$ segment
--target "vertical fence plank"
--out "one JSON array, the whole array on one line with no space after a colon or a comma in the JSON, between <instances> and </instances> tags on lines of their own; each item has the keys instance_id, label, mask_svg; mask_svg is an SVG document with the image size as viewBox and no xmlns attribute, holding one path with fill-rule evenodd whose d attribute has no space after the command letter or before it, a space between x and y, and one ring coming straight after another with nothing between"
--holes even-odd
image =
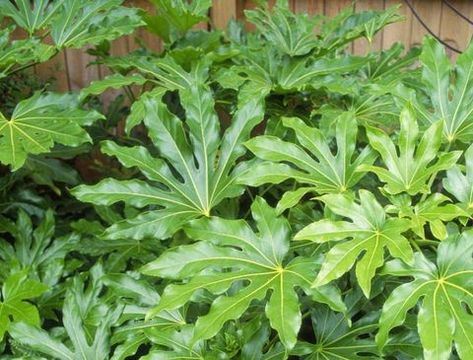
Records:
<instances>
[{"instance_id":1,"label":"vertical fence plank","mask_svg":"<svg viewBox=\"0 0 473 360\"><path fill-rule=\"evenodd\" d=\"M439 27L440 32L439 37L453 47L462 51L466 49L473 34L473 27L467 21L463 19L450 8L443 4L441 14L441 19L440 21L441 27ZM473 19L473 1L463 1L458 1L452 2L452 5L462 14L471 19ZM448 54L455 60L459 55L451 50L447 49Z\"/></svg>"},{"instance_id":2,"label":"vertical fence plank","mask_svg":"<svg viewBox=\"0 0 473 360\"><path fill-rule=\"evenodd\" d=\"M427 1L417 0L412 4L415 10L426 24L435 34L439 34L440 30L441 8L441 1L437 0ZM411 33L410 46L415 46L421 44L424 36L428 33L422 24L415 18L413 18L412 23Z\"/></svg>"},{"instance_id":3,"label":"vertical fence plank","mask_svg":"<svg viewBox=\"0 0 473 360\"><path fill-rule=\"evenodd\" d=\"M313 15L314 15L318 14L323 15L324 11L324 1L322 0L295 0L294 3L294 11L299 13L307 13Z\"/></svg>"},{"instance_id":4,"label":"vertical fence plank","mask_svg":"<svg viewBox=\"0 0 473 360\"><path fill-rule=\"evenodd\" d=\"M211 22L212 26L216 29L225 29L228 23L232 19L237 19L237 0L213 0L211 11Z\"/></svg>"},{"instance_id":5,"label":"vertical fence plank","mask_svg":"<svg viewBox=\"0 0 473 360\"><path fill-rule=\"evenodd\" d=\"M382 48L383 36L383 31L379 31L372 40L371 44L365 39L359 39L354 42L353 46L354 54L359 55L367 54L366 53L371 50L374 51L378 51ZM355 4L355 11L359 12L363 11L372 10L384 10L384 0L358 0Z\"/></svg>"},{"instance_id":6,"label":"vertical fence plank","mask_svg":"<svg viewBox=\"0 0 473 360\"><path fill-rule=\"evenodd\" d=\"M67 67L69 83L70 90L79 90L84 87L88 85L91 81L99 79L99 75L98 66L94 65L88 66L95 58L91 56L86 53L86 49L69 49L65 51L65 55Z\"/></svg>"},{"instance_id":7,"label":"vertical fence plank","mask_svg":"<svg viewBox=\"0 0 473 360\"><path fill-rule=\"evenodd\" d=\"M61 52L46 62L35 65L36 73L41 79L52 82L52 90L60 92L66 92L70 90L69 83L66 61L65 52L61 50ZM52 44L52 40L49 35L44 41L45 43Z\"/></svg>"},{"instance_id":8,"label":"vertical fence plank","mask_svg":"<svg viewBox=\"0 0 473 360\"><path fill-rule=\"evenodd\" d=\"M399 14L404 17L403 21L388 25L383 32L383 41L382 45L384 49L390 48L394 43L399 42L403 43L408 50L411 36L411 29L413 20L413 16L410 10L405 4L401 4L398 0L385 0L385 8L387 9L392 6L401 5L398 11Z\"/></svg>"}]
</instances>

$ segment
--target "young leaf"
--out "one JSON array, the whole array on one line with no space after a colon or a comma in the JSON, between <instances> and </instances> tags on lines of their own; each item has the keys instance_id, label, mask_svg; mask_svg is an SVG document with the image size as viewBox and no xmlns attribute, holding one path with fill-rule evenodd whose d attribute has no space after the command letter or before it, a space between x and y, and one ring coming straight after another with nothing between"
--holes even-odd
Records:
<instances>
[{"instance_id":1,"label":"young leaf","mask_svg":"<svg viewBox=\"0 0 473 360\"><path fill-rule=\"evenodd\" d=\"M88 287L79 276L75 277L66 294L62 314L63 325L68 337L71 348L67 347L57 339L44 330L23 322L12 324L10 335L19 343L32 350L59 360L99 360L108 359L110 352L109 340L112 326L115 325L123 309L120 305L109 305L99 298L102 287L98 280L103 274L100 264L92 267Z\"/></svg>"},{"instance_id":2,"label":"young leaf","mask_svg":"<svg viewBox=\"0 0 473 360\"><path fill-rule=\"evenodd\" d=\"M144 100L145 110L144 120L149 135L161 157L153 157L145 147L123 147L110 142L105 142L102 147L102 152L117 157L124 167L137 167L149 181L132 180L124 181L106 179L93 186L80 185L71 191L79 200L101 205L109 205L121 201L138 208L155 207L137 216L112 225L107 231L107 237L115 239L126 237L141 239L145 237L167 238L190 220L202 216L209 216L212 209L224 199L237 196L243 191L243 187L235 183L235 162L244 152L243 142L249 137L251 131L263 118L263 106L261 98L255 98L248 102L240 105L229 128L221 135L219 120L214 109L214 101L209 88L199 81L201 75L195 74L194 81L188 83L188 87L178 87L182 105L186 112L186 124L170 111L162 99L164 91L149 96ZM165 69L190 76L175 64L175 68Z\"/></svg>"},{"instance_id":3,"label":"young leaf","mask_svg":"<svg viewBox=\"0 0 473 360\"><path fill-rule=\"evenodd\" d=\"M10 325L12 320L16 322L23 321L32 325L40 325L40 318L37 308L32 304L27 301L39 296L49 289L49 287L37 281L28 279L26 270L9 275L3 284L2 289L0 303L0 340L3 339L5 332L10 331Z\"/></svg>"},{"instance_id":4,"label":"young leaf","mask_svg":"<svg viewBox=\"0 0 473 360\"><path fill-rule=\"evenodd\" d=\"M185 229L190 238L203 240L191 245L185 245L169 250L154 261L144 266L141 270L144 274L179 280L191 279L183 284L172 284L167 286L157 307L151 312L150 317L165 309L176 309L189 302L196 291L203 289L219 295L213 302L209 313L197 319L194 335L195 339L213 338L227 321L240 318L252 301L264 299L271 289L272 293L266 304L265 311L272 327L278 332L281 342L289 349L295 345L301 322L298 296L295 287L300 287L310 295L310 279L314 276L317 264L312 260L299 257L290 260L285 258L289 251L290 228L288 222L282 218L261 198L257 198L251 208L259 233L255 233L244 220L227 220L216 218L194 220ZM338 293L328 288L321 288L312 294L320 302L325 302L333 306ZM232 296L223 293L236 283L243 285L235 289Z\"/></svg>"},{"instance_id":5,"label":"young leaf","mask_svg":"<svg viewBox=\"0 0 473 360\"><path fill-rule=\"evenodd\" d=\"M317 342L314 344L302 341L298 342L296 346L291 352L291 354L307 360L328 359L326 360L347 359L354 360L373 359L379 352L373 338L368 336L378 328L377 324L372 317L363 318L355 323L350 327L347 321L342 314L332 312L327 306L315 308L312 312L312 325Z\"/></svg>"},{"instance_id":6,"label":"young leaf","mask_svg":"<svg viewBox=\"0 0 473 360\"><path fill-rule=\"evenodd\" d=\"M357 123L352 113L345 113L338 118L336 131L337 153L333 154L328 142L320 130L306 125L302 120L295 118L283 118L284 126L294 131L297 139L301 146L282 140L274 136L259 136L248 141L246 145L254 154L266 162L257 163L240 176L239 181L252 186L259 186L265 183L279 183L288 179L293 179L300 183L309 185L310 187L298 189L294 192L286 193L278 206L282 210L296 203L306 192L329 193L343 193L357 184L364 174L355 170L362 164L371 165L375 158L375 153L368 147L364 148L355 159L357 131ZM287 163L294 165L292 168Z\"/></svg>"},{"instance_id":7,"label":"young leaf","mask_svg":"<svg viewBox=\"0 0 473 360\"><path fill-rule=\"evenodd\" d=\"M390 330L404 323L407 311L415 306L423 298L417 318L418 330L424 350L424 359L450 359L452 342L453 341L458 354L461 359L468 359L473 357L473 317L471 313L473 306L473 285L472 281L473 267L473 234L470 230L459 236L454 236L440 243L437 253L437 263L433 263L420 253L416 253L415 262L411 267L397 260L387 263L382 273L394 276L409 276L415 278L411 282L401 285L394 290L384 304L379 324L380 328L375 340L382 348L386 343Z\"/></svg>"},{"instance_id":8,"label":"young leaf","mask_svg":"<svg viewBox=\"0 0 473 360\"><path fill-rule=\"evenodd\" d=\"M401 128L397 145L399 156L395 144L385 132L377 128L368 127L367 132L370 144L381 156L387 169L382 167L361 165L359 171L373 171L382 182L386 184L385 188L388 193L395 194L406 192L410 195L414 195L420 192L425 193L430 191L428 182L431 176L440 171L448 169L453 166L462 153L458 151L440 153L442 125L441 121L432 124L424 133L419 142L419 129L413 113L409 108L405 108L400 115Z\"/></svg>"},{"instance_id":9,"label":"young leaf","mask_svg":"<svg viewBox=\"0 0 473 360\"><path fill-rule=\"evenodd\" d=\"M46 213L43 221L37 228L33 230L31 219L24 211L20 211L16 223L14 223L0 217L0 226L11 229L10 234L15 240L13 245L6 240L0 238L0 258L2 262L0 266L2 273L6 274L12 269L16 268L27 271L29 276L39 279L43 283L49 286L56 285L62 275L64 268L64 259L67 254L74 249L79 240L78 236L74 234L69 234L62 237L54 238L55 225L53 212L49 209Z\"/></svg>"},{"instance_id":10,"label":"young leaf","mask_svg":"<svg viewBox=\"0 0 473 360\"><path fill-rule=\"evenodd\" d=\"M38 154L48 152L55 143L71 146L76 146L92 140L82 127L104 117L95 111L86 111L78 108L76 96L71 94L62 95L50 93L38 93L18 103L9 120L0 111L0 162L11 165L13 170L20 168L24 163L28 154Z\"/></svg>"},{"instance_id":11,"label":"young leaf","mask_svg":"<svg viewBox=\"0 0 473 360\"><path fill-rule=\"evenodd\" d=\"M399 215L402 217L409 217L412 223L412 230L421 238L425 239L424 225L429 224L431 233L439 240L444 240L447 236L447 230L444 223L460 217L467 217L470 215L461 208L453 204L443 204L451 200L444 195L439 193L434 193L425 200L413 206L409 203L400 210Z\"/></svg>"},{"instance_id":12,"label":"young leaf","mask_svg":"<svg viewBox=\"0 0 473 360\"><path fill-rule=\"evenodd\" d=\"M359 190L360 204L358 204L348 197L340 194L330 194L319 197L329 209L338 215L349 218L352 222L325 219L312 223L296 234L295 240L308 240L320 243L350 239L334 245L327 254L313 286L321 286L343 275L357 262L356 275L358 282L366 297L370 297L371 283L377 269L384 264L384 248L386 247L391 255L411 263L413 259L413 253L408 240L401 234L410 229L410 223L407 219L387 218L383 207L378 203L373 194L366 190ZM358 258L363 251L364 254L359 261Z\"/></svg>"}]
</instances>

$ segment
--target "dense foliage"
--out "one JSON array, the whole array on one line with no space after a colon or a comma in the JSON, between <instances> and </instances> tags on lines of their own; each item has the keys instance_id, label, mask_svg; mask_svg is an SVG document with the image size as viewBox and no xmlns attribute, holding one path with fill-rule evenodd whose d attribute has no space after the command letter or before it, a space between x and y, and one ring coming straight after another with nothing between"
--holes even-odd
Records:
<instances>
[{"instance_id":1,"label":"dense foliage","mask_svg":"<svg viewBox=\"0 0 473 360\"><path fill-rule=\"evenodd\" d=\"M195 25L207 20L211 0L153 0L155 14L124 6L121 0L0 0L0 258L0 351L3 359L117 360L122 359L473 359L473 350L473 144L473 44L453 64L438 41L427 36L421 47L405 51L401 43L380 52L369 51L361 56L350 55L348 48L357 39L371 43L375 34L389 24L401 20L396 9L355 13L348 7L333 18L291 13L286 0L244 12L254 29L246 32L244 24L232 20L225 31L196 30ZM61 94L28 75L31 68L70 48L86 48L108 75L78 92ZM165 48L160 54L143 47L120 57L111 55L111 41L141 27L162 39ZM111 88L122 93L112 101L101 102ZM21 40L12 40L14 30L23 34Z\"/></svg>"}]
</instances>

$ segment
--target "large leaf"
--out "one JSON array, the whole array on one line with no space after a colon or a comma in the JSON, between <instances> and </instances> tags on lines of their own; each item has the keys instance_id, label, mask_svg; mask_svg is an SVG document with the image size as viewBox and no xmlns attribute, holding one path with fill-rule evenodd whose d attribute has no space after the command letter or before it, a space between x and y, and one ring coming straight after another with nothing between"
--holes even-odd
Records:
<instances>
[{"instance_id":1,"label":"large leaf","mask_svg":"<svg viewBox=\"0 0 473 360\"><path fill-rule=\"evenodd\" d=\"M112 40L121 36L132 33L136 27L144 24L136 9L120 6L124 0L95 0L91 1L75 0L62 0L55 17L51 24L51 35L55 43L58 48L80 48L86 45L97 45L106 40Z\"/></svg>"},{"instance_id":2,"label":"large leaf","mask_svg":"<svg viewBox=\"0 0 473 360\"><path fill-rule=\"evenodd\" d=\"M348 218L353 222L325 219L312 223L296 234L295 240L308 240L320 243L350 239L334 245L326 255L325 260L314 284L316 286L324 285L346 273L357 261L356 272L358 283L365 295L369 298L371 287L371 282L377 270L384 262L384 248L386 247L391 255L404 261L413 262L413 253L408 240L401 234L410 229L410 223L407 219L387 218L383 207L378 203L373 194L366 190L359 190L360 204L356 203L353 199L341 194L330 194L319 197L333 213ZM358 260L360 253L364 253L362 257Z\"/></svg>"},{"instance_id":3,"label":"large leaf","mask_svg":"<svg viewBox=\"0 0 473 360\"><path fill-rule=\"evenodd\" d=\"M432 175L440 171L448 169L455 164L462 152L458 151L439 153L441 144L442 120L430 125L419 140L419 128L413 112L407 108L402 111L400 118L401 127L396 150L396 145L386 133L378 128L368 127L367 132L370 144L381 156L386 167L360 165L360 170L374 172L382 182L386 183L385 190L391 194L406 192L410 195L414 195L420 192L425 193L430 192L429 181Z\"/></svg>"},{"instance_id":4,"label":"large leaf","mask_svg":"<svg viewBox=\"0 0 473 360\"><path fill-rule=\"evenodd\" d=\"M0 217L0 233L2 228L8 229L11 235L15 240L13 245L5 239L0 238L0 268L5 275L9 270L14 269L24 270L28 272L29 276L39 279L42 283L52 286L58 282L64 269L64 259L67 254L74 249L79 240L78 236L74 234L69 234L65 236L54 238L55 226L53 211L47 211L43 220L39 226L33 230L31 218L23 211L20 210L16 224Z\"/></svg>"},{"instance_id":5,"label":"large leaf","mask_svg":"<svg viewBox=\"0 0 473 360\"><path fill-rule=\"evenodd\" d=\"M13 170L20 168L24 163L28 154L38 154L48 152L55 143L71 146L76 146L92 140L82 126L89 125L103 116L95 111L87 111L79 109L76 96L71 94L62 95L50 93L38 93L31 97L18 103L9 120L0 112L0 162L11 165Z\"/></svg>"},{"instance_id":6,"label":"large leaf","mask_svg":"<svg viewBox=\"0 0 473 360\"><path fill-rule=\"evenodd\" d=\"M37 309L30 301L34 298L40 296L49 288L45 285L35 280L28 279L26 270L9 275L3 284L0 305L0 339L3 339L4 333L10 330L12 320L16 322L22 321L32 325L40 325L40 317Z\"/></svg>"},{"instance_id":7,"label":"large leaf","mask_svg":"<svg viewBox=\"0 0 473 360\"><path fill-rule=\"evenodd\" d=\"M62 314L62 319L70 347L65 345L61 340L54 337L45 330L33 326L25 322L14 323L11 328L11 336L25 347L55 359L64 360L99 360L108 359L110 352L110 338L111 328L117 321L123 309L120 305L109 305L99 298L102 287L99 280L103 275L100 264L90 270L91 274L88 286L80 277L75 277L66 294Z\"/></svg>"},{"instance_id":8,"label":"large leaf","mask_svg":"<svg viewBox=\"0 0 473 360\"><path fill-rule=\"evenodd\" d=\"M413 281L401 285L394 290L384 304L379 324L380 328L376 338L379 346L384 346L391 329L404 323L408 310L414 307L422 299L417 317L418 330L424 350L424 359L450 359L452 342L454 342L456 350L461 359L469 359L473 357L473 317L470 313L473 309L473 257L473 233L469 231L459 236L453 236L439 244L436 264L427 259L422 253L416 253L414 265L410 266L397 260L387 263L383 273L394 276L413 277Z\"/></svg>"},{"instance_id":9,"label":"large leaf","mask_svg":"<svg viewBox=\"0 0 473 360\"><path fill-rule=\"evenodd\" d=\"M28 0L16 0L12 1L8 0L0 0L0 10L2 15L10 17L16 22L16 24L26 30L30 35L34 34L37 30L42 29L48 25L54 15L55 16L63 1L36 0L32 1Z\"/></svg>"},{"instance_id":10,"label":"large leaf","mask_svg":"<svg viewBox=\"0 0 473 360\"><path fill-rule=\"evenodd\" d=\"M114 225L107 230L107 237L112 238L130 237L138 239L150 236L161 239L168 237L190 220L202 216L208 216L214 207L224 199L238 196L243 191L243 187L235 183L236 176L235 162L244 152L243 142L248 139L250 132L263 118L262 98L255 98L239 106L234 115L232 123L221 136L220 123L214 108L214 102L210 89L201 82L200 75L186 73L174 63L173 68L168 61L165 70L180 76L179 81L185 81L188 87L178 86L181 102L186 114L185 123L169 110L162 98L165 91L157 91L144 99L144 121L154 146L160 152L160 157L153 157L145 147L121 147L112 142L105 142L101 148L104 153L116 157L126 167L137 167L149 181L134 180L122 181L108 178L93 186L80 186L74 189L73 193L79 200L107 206L120 201L136 207L149 209L137 216Z\"/></svg>"},{"instance_id":11,"label":"large leaf","mask_svg":"<svg viewBox=\"0 0 473 360\"><path fill-rule=\"evenodd\" d=\"M259 31L265 38L269 42L278 50L283 53L292 56L306 55L314 48L318 46L320 41L314 32L314 27L321 19L317 17L310 17L307 13L295 14L289 10L287 2L280 1L278 5L274 7L272 11L261 7L254 10L249 10L245 11L246 18L251 22L254 23Z\"/></svg>"},{"instance_id":12,"label":"large leaf","mask_svg":"<svg viewBox=\"0 0 473 360\"><path fill-rule=\"evenodd\" d=\"M204 289L219 295L213 302L209 313L197 319L194 335L196 339L210 338L216 334L228 320L240 318L254 300L263 300L269 291L273 291L266 304L265 311L271 325L278 333L282 343L289 349L295 345L301 322L301 315L296 287L302 288L306 293L311 294L310 287L317 266L314 260L299 257L291 260L286 258L289 250L290 227L287 221L277 216L276 211L267 205L262 198L257 198L251 208L259 233L255 233L244 220L227 220L216 218L193 220L185 229L190 238L203 240L191 245L185 245L169 250L157 259L143 267L141 271L145 274L178 280L190 279L184 283L168 285L165 289L160 302L150 316L166 309L176 309L188 303L196 291ZM338 298L335 289L325 287L315 291L312 295L316 301L325 302L338 309L343 311L343 304ZM224 293L232 287L232 295Z\"/></svg>"},{"instance_id":13,"label":"large leaf","mask_svg":"<svg viewBox=\"0 0 473 360\"><path fill-rule=\"evenodd\" d=\"M316 343L314 344L302 341L298 343L291 353L299 356L303 359L312 360L324 359L328 360L351 359L349 360L377 359L379 354L376 344L370 334L377 329L377 323L370 317L359 320L350 327L343 315L343 314L333 312L327 307L319 307L312 310L312 325L314 332Z\"/></svg>"},{"instance_id":14,"label":"large leaf","mask_svg":"<svg viewBox=\"0 0 473 360\"><path fill-rule=\"evenodd\" d=\"M285 194L279 206L281 210L296 204L306 192L329 193L343 193L357 184L364 174L355 170L362 164L369 165L373 163L376 154L367 146L356 158L357 123L352 113L346 113L338 118L336 132L337 152L334 156L330 147L330 143L319 129L308 126L302 120L295 118L283 118L284 126L294 131L297 139L301 146L280 139L275 136L266 135L253 138L245 144L253 153L266 162L257 163L238 178L243 183L254 186L259 186L265 183L280 183L288 179L293 179L298 182L310 186ZM289 167L288 163L294 165Z\"/></svg>"},{"instance_id":15,"label":"large leaf","mask_svg":"<svg viewBox=\"0 0 473 360\"><path fill-rule=\"evenodd\" d=\"M438 41L431 37L426 37L423 46L423 51L420 58L423 64L423 79L431 99L434 111L427 113L423 110L422 114L426 116L427 120L432 123L440 119L444 122L443 133L449 143L457 139L468 143L472 140L473 128L473 45L469 46L464 53L459 56L456 65L453 69L443 46ZM452 87L451 81L452 77L454 79Z\"/></svg>"}]
</instances>

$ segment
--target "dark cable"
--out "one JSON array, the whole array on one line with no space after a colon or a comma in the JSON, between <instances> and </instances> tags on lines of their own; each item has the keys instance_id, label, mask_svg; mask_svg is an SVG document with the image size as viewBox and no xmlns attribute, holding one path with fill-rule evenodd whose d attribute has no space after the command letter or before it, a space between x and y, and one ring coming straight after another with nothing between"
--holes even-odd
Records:
<instances>
[{"instance_id":1,"label":"dark cable","mask_svg":"<svg viewBox=\"0 0 473 360\"><path fill-rule=\"evenodd\" d=\"M446 0L442 0L442 2L446 5L459 16L469 23L469 24L473 25L473 21L464 15L455 7L448 1Z\"/></svg>"},{"instance_id":2,"label":"dark cable","mask_svg":"<svg viewBox=\"0 0 473 360\"><path fill-rule=\"evenodd\" d=\"M451 50L457 53L461 54L461 51L453 47L438 37L427 25L422 19L416 11L413 6L410 0L404 0L416 18L421 24L428 32L431 35L438 41L446 47Z\"/></svg>"}]
</instances>

